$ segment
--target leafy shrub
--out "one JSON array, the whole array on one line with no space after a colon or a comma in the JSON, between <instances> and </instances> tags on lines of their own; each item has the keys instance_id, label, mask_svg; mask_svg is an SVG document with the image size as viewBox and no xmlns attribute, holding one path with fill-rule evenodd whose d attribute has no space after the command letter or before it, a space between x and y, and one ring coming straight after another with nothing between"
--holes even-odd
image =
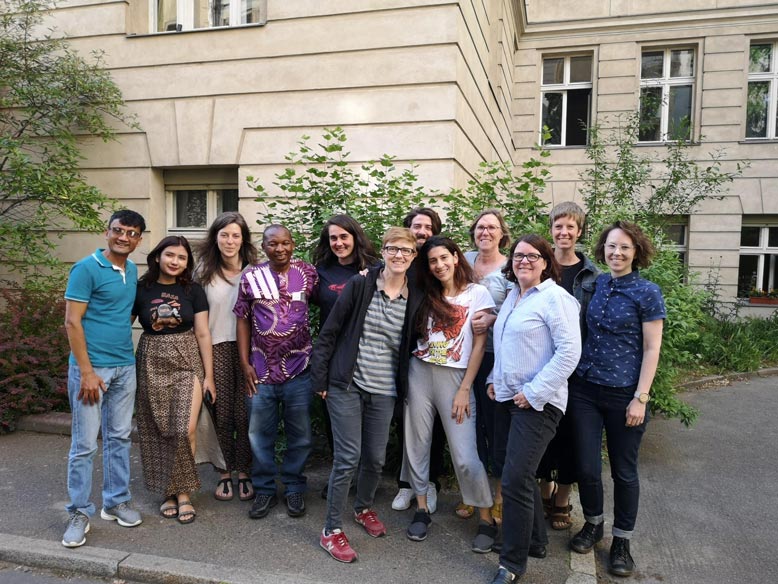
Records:
<instances>
[{"instance_id":1,"label":"leafy shrub","mask_svg":"<svg viewBox=\"0 0 778 584\"><path fill-rule=\"evenodd\" d=\"M60 292L44 292L27 289L7 289L0 293L2 311L0 315L0 433L6 433L14 430L16 421L20 416L66 408L68 404L67 377L69 347L63 325L65 303Z\"/></svg>"}]
</instances>

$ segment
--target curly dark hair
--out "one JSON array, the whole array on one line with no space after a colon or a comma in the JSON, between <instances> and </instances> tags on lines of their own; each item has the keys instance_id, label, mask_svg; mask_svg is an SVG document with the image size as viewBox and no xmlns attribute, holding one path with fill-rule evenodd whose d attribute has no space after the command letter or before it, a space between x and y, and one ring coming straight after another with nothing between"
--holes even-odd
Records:
<instances>
[{"instance_id":1,"label":"curly dark hair","mask_svg":"<svg viewBox=\"0 0 778 584\"><path fill-rule=\"evenodd\" d=\"M377 263L379 258L374 246L367 236L359 223L347 214L337 214L329 218L322 228L319 240L312 254L312 264L316 266L338 263L338 259L332 251L329 240L329 227L333 225L345 230L353 237L354 243L353 258L359 269L362 270Z\"/></svg>"},{"instance_id":2,"label":"curly dark hair","mask_svg":"<svg viewBox=\"0 0 778 584\"><path fill-rule=\"evenodd\" d=\"M427 207L416 207L407 214L403 220L403 226L407 228L411 227L414 218L419 215L423 215L430 218L433 235L438 235L442 229L442 222L436 211Z\"/></svg>"},{"instance_id":3,"label":"curly dark hair","mask_svg":"<svg viewBox=\"0 0 778 584\"><path fill-rule=\"evenodd\" d=\"M435 322L444 326L450 324L455 316L455 312L450 304L445 298L442 284L429 268L428 257L431 250L436 247L445 247L458 261L454 275L454 282L458 289L464 289L468 284L477 282L474 271L457 244L448 237L440 236L433 236L424 243L419 253L417 276L417 282L423 295L421 304L417 316L416 328L419 333L425 334L430 315Z\"/></svg>"},{"instance_id":4,"label":"curly dark hair","mask_svg":"<svg viewBox=\"0 0 778 584\"><path fill-rule=\"evenodd\" d=\"M595 247L595 258L598 262L605 263L605 256L604 249L607 238L611 231L618 229L622 230L632 241L635 248L635 255L632 262L632 269L634 270L648 267L655 253L655 249L652 242L644 233L637 224L623 220L619 220L608 226L601 233Z\"/></svg>"},{"instance_id":5,"label":"curly dark hair","mask_svg":"<svg viewBox=\"0 0 778 584\"><path fill-rule=\"evenodd\" d=\"M149 253L147 257L148 271L139 278L138 283L147 288L151 287L158 280L161 273L159 262L161 255L165 249L169 247L180 246L184 247L188 255L186 267L182 273L176 277L176 282L183 287L188 294L191 286L194 268L194 260L191 248L187 239L183 236L167 236L160 241Z\"/></svg>"},{"instance_id":6,"label":"curly dark hair","mask_svg":"<svg viewBox=\"0 0 778 584\"><path fill-rule=\"evenodd\" d=\"M508 260L502 270L503 274L507 280L514 283L519 283L513 269L513 254L518 244L523 242L535 248L546 262L546 266L541 274L541 282L551 278L557 285L560 281L561 269L554 255L553 249L550 243L542 236L535 234L527 234L522 236L515 241L510 249Z\"/></svg>"},{"instance_id":7,"label":"curly dark hair","mask_svg":"<svg viewBox=\"0 0 778 584\"><path fill-rule=\"evenodd\" d=\"M209 228L205 239L195 245L197 252L198 260L195 278L201 285L209 285L217 276L227 281L223 271L224 263L218 247L218 233L227 226L233 224L238 225L241 231L242 241L239 253L242 268L257 263L258 252L251 240L251 233L244 217L239 212L229 211L221 214L215 219Z\"/></svg>"}]
</instances>

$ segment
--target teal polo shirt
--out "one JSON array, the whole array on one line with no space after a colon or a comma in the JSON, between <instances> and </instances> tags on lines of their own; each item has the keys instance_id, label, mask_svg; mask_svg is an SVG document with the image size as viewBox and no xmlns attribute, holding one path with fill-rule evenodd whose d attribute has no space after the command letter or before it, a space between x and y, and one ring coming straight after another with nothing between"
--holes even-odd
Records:
<instances>
[{"instance_id":1,"label":"teal polo shirt","mask_svg":"<svg viewBox=\"0 0 778 584\"><path fill-rule=\"evenodd\" d=\"M137 267L131 260L127 260L124 272L109 262L103 255L103 249L98 248L93 254L77 262L71 269L65 295L65 300L86 303L87 307L82 322L85 335L89 359L94 367L116 367L135 365L130 317L135 298L137 283ZM71 351L69 364L78 365Z\"/></svg>"}]
</instances>

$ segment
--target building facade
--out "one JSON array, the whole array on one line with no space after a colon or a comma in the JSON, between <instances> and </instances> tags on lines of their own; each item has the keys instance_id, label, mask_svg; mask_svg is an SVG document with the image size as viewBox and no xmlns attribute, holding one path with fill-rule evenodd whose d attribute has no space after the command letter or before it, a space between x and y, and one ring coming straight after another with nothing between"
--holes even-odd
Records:
<instances>
[{"instance_id":1,"label":"building facade","mask_svg":"<svg viewBox=\"0 0 778 584\"><path fill-rule=\"evenodd\" d=\"M245 177L255 176L268 186L304 133L315 136L325 127L344 127L354 162L372 160L384 153L396 155L398 163L415 161L423 184L431 188L463 187L482 160L506 160L518 165L529 157L544 124L551 127L552 179L545 195L550 203L579 199L580 173L586 164L586 124L640 109L646 122L639 147L653 153L664 140L680 137L691 140L693 157L704 162L712 150L724 148L727 168L746 158L752 163L721 200L706 203L690 217L678 217L675 238L690 268L701 273L715 267L725 297L734 297L748 287L774 288L778 245L778 2L743 0L577 0L240 0L65 0L51 15L55 25L79 51L104 50L108 66L142 130L121 129L118 143L85 142L87 180L149 218L148 243L169 232L198 234L220 210L239 208L249 219L258 208ZM88 253L92 236L71 234L62 258L72 261Z\"/></svg>"}]
</instances>

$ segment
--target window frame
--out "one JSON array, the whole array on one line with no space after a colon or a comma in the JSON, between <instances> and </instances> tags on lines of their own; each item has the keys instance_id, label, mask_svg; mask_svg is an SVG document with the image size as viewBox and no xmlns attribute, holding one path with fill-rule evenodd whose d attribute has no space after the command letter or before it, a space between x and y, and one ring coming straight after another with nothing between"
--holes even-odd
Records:
<instances>
[{"instance_id":1,"label":"window frame","mask_svg":"<svg viewBox=\"0 0 778 584\"><path fill-rule=\"evenodd\" d=\"M588 146L590 137L589 130L594 114L594 101L595 89L594 85L596 57L594 50L585 50L576 52L558 53L545 53L540 55L539 114L539 135L538 142L547 148L579 148ZM567 126L568 92L572 90L580 90L589 88L588 115L585 144L567 144ZM562 123L560 140L559 144L544 142L544 119L543 115L544 97L545 93L562 93ZM570 82L571 60L577 57L590 57L590 80L586 82ZM545 61L551 59L563 59L563 83L545 84L543 80L543 65Z\"/></svg>"},{"instance_id":2,"label":"window frame","mask_svg":"<svg viewBox=\"0 0 778 584\"><path fill-rule=\"evenodd\" d=\"M745 68L746 72L745 95L745 115L743 129L744 140L750 141L778 140L778 93L778 40L772 39L751 39L748 46ZM749 88L752 82L765 82L769 82L767 120L767 132L765 136L747 136L748 124ZM756 45L771 45L770 71L752 73L750 69L751 59L751 48Z\"/></svg>"},{"instance_id":3,"label":"window frame","mask_svg":"<svg viewBox=\"0 0 778 584\"><path fill-rule=\"evenodd\" d=\"M699 85L698 78L701 67L700 59L701 53L699 44L694 42L682 42L684 43L656 46L641 46L639 56L637 60L639 87L637 96L639 116L642 112L642 97L643 89L657 87L661 88L660 119L660 138L656 140L640 140L638 134L638 144L661 144L674 141L668 134L670 119L670 87L691 86L690 121L689 136L683 141L692 142L695 138L697 125L694 121L699 118L698 105L699 101L698 90ZM687 49L693 51L693 70L691 76L677 77L670 77L672 61L672 52ZM642 75L643 57L645 53L659 52L663 52L662 65L662 77L644 79Z\"/></svg>"},{"instance_id":4,"label":"window frame","mask_svg":"<svg viewBox=\"0 0 778 584\"><path fill-rule=\"evenodd\" d=\"M157 7L160 0L148 0L149 26L149 34L166 34L186 31L188 32L225 29L241 27L262 26L267 23L267 0L255 0L259 14L259 20L254 23L240 23L242 0L230 0L230 23L237 22L237 24L222 25L194 28L194 6L195 0L176 0L176 23L181 29L157 31L158 21L157 14ZM215 0L208 0L210 14L210 7Z\"/></svg>"},{"instance_id":5,"label":"window frame","mask_svg":"<svg viewBox=\"0 0 778 584\"><path fill-rule=\"evenodd\" d=\"M745 256L757 256L756 288L769 290L778 287L778 246L769 246L769 229L778 229L778 220L774 221L744 222L741 226L741 238L743 228L760 228L759 246L739 246L738 263L738 270L740 273L740 257ZM748 297L748 292L753 286L749 285L748 290L738 290L738 297ZM761 286L765 273L765 268L769 269L767 276L768 280L766 288ZM741 284L738 280L738 289Z\"/></svg>"}]
</instances>

